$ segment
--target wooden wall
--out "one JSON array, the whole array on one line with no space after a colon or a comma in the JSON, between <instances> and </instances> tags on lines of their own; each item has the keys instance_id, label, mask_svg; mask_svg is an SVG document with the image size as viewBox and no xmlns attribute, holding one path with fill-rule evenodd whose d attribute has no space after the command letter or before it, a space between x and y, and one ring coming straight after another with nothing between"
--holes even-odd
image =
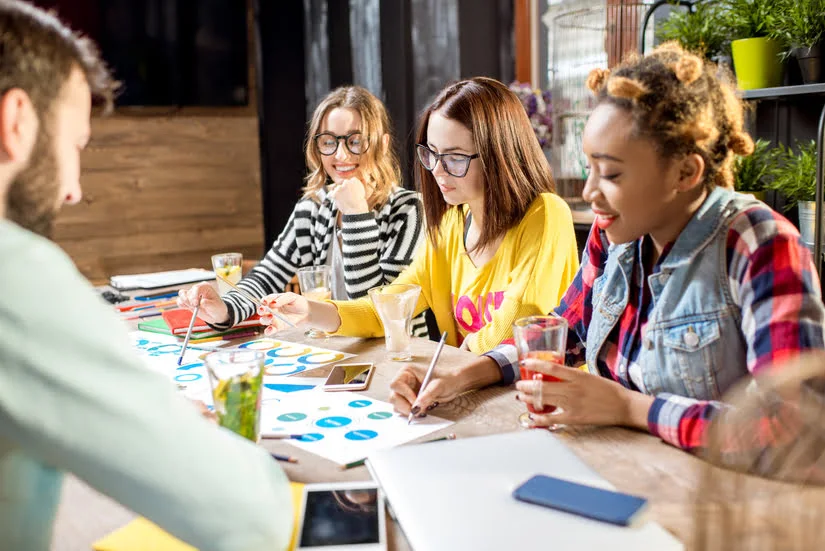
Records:
<instances>
[{"instance_id":1,"label":"wooden wall","mask_svg":"<svg viewBox=\"0 0 825 551\"><path fill-rule=\"evenodd\" d=\"M84 195L81 205L64 207L58 219L55 238L74 260L83 274L96 283L105 282L110 275L192 267L209 267L211 254L226 251L241 251L246 259L259 258L263 249L263 235L257 117L251 108L205 110L191 114L143 116L116 116L93 119L91 143L82 156L82 183Z\"/></svg>"}]
</instances>

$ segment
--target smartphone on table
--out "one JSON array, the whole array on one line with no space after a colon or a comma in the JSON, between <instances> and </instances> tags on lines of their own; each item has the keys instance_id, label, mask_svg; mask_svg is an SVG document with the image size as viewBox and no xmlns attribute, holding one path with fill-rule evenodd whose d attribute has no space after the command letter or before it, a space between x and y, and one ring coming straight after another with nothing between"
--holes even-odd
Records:
<instances>
[{"instance_id":1,"label":"smartphone on table","mask_svg":"<svg viewBox=\"0 0 825 551\"><path fill-rule=\"evenodd\" d=\"M367 389L375 368L373 363L355 363L351 364L339 364L334 366L323 386L323 391L339 391L346 390L350 391L363 390Z\"/></svg>"},{"instance_id":2,"label":"smartphone on table","mask_svg":"<svg viewBox=\"0 0 825 551\"><path fill-rule=\"evenodd\" d=\"M383 495L374 482L345 482L347 483L307 484L304 488L304 498L299 523L297 550L336 551L340 550L363 551L384 551L386 547L385 502Z\"/></svg>"},{"instance_id":3,"label":"smartphone on table","mask_svg":"<svg viewBox=\"0 0 825 551\"><path fill-rule=\"evenodd\" d=\"M646 508L647 500L636 496L577 483L544 475L535 475L514 490L513 495L518 500L622 526L629 526L637 522Z\"/></svg>"}]
</instances>

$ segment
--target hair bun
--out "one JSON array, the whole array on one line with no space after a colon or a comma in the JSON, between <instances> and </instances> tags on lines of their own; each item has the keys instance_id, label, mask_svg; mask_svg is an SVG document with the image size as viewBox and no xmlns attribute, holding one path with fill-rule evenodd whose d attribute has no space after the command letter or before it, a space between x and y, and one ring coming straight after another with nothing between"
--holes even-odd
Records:
<instances>
[{"instance_id":1,"label":"hair bun","mask_svg":"<svg viewBox=\"0 0 825 551\"><path fill-rule=\"evenodd\" d=\"M640 82L626 77L617 76L610 79L607 85L608 92L611 96L633 100L637 100L644 95L648 93L648 88Z\"/></svg>"},{"instance_id":2,"label":"hair bun","mask_svg":"<svg viewBox=\"0 0 825 551\"><path fill-rule=\"evenodd\" d=\"M676 76L678 80L686 85L689 85L696 81L701 76L703 68L703 63L696 55L688 54L682 57L676 64L674 70Z\"/></svg>"},{"instance_id":3,"label":"hair bun","mask_svg":"<svg viewBox=\"0 0 825 551\"><path fill-rule=\"evenodd\" d=\"M597 68L593 68L588 75L586 83L587 87L595 94L599 93L604 86L609 77L610 73L609 69Z\"/></svg>"},{"instance_id":4,"label":"hair bun","mask_svg":"<svg viewBox=\"0 0 825 551\"><path fill-rule=\"evenodd\" d=\"M751 137L747 133L741 132L734 132L731 136L728 142L728 147L734 153L741 156L747 156L753 153L754 149L754 143Z\"/></svg>"}]
</instances>

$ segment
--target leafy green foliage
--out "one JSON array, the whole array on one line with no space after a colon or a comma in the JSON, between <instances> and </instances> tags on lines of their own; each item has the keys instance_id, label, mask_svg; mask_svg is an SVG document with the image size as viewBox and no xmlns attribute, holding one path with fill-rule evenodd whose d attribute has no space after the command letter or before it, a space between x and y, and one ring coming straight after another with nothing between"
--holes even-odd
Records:
<instances>
[{"instance_id":1,"label":"leafy green foliage","mask_svg":"<svg viewBox=\"0 0 825 551\"><path fill-rule=\"evenodd\" d=\"M817 154L815 141L811 140L810 142L797 142L797 152L786 146L778 145L778 163L773 172L773 179L767 186L781 193L790 201L789 208L794 206L799 201L815 201L816 185L816 168Z\"/></svg>"},{"instance_id":2,"label":"leafy green foliage","mask_svg":"<svg viewBox=\"0 0 825 551\"><path fill-rule=\"evenodd\" d=\"M727 34L731 40L764 37L770 36L775 26L774 20L777 0L722 0L718 3L715 11L718 16L717 24L726 29Z\"/></svg>"},{"instance_id":3,"label":"leafy green foliage","mask_svg":"<svg viewBox=\"0 0 825 551\"><path fill-rule=\"evenodd\" d=\"M684 48L708 59L720 54L725 54L729 48L729 41L724 28L720 26L718 19L718 9L715 3L708 1L703 1L695 4L693 13L685 10L674 10L665 21L661 23L657 32L657 39L661 42L676 41Z\"/></svg>"},{"instance_id":4,"label":"leafy green foliage","mask_svg":"<svg viewBox=\"0 0 825 551\"><path fill-rule=\"evenodd\" d=\"M774 0L774 19L772 26L771 36L782 41L787 45L794 48L800 47L809 48L821 43L825 37L825 0Z\"/></svg>"},{"instance_id":5,"label":"leafy green foliage","mask_svg":"<svg viewBox=\"0 0 825 551\"><path fill-rule=\"evenodd\" d=\"M754 152L748 156L736 156L734 165L735 183L736 190L746 192L759 192L765 190L770 180L774 175L778 166L780 149L772 147L769 141L758 139L755 144Z\"/></svg>"}]
</instances>

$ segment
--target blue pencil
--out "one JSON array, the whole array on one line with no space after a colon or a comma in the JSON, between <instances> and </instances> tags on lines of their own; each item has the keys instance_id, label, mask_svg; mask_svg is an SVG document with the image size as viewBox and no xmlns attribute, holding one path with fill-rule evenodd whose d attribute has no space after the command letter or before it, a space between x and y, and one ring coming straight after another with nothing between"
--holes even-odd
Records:
<instances>
[{"instance_id":1,"label":"blue pencil","mask_svg":"<svg viewBox=\"0 0 825 551\"><path fill-rule=\"evenodd\" d=\"M288 456L278 454L274 453L271 453L271 456L275 459L279 461L283 461L291 463L295 463L299 462L295 458Z\"/></svg>"},{"instance_id":2,"label":"blue pencil","mask_svg":"<svg viewBox=\"0 0 825 551\"><path fill-rule=\"evenodd\" d=\"M168 298L173 298L177 297L179 293L176 291L170 292L161 294L149 295L138 296L134 297L135 300L140 301L145 301L161 299Z\"/></svg>"}]
</instances>

